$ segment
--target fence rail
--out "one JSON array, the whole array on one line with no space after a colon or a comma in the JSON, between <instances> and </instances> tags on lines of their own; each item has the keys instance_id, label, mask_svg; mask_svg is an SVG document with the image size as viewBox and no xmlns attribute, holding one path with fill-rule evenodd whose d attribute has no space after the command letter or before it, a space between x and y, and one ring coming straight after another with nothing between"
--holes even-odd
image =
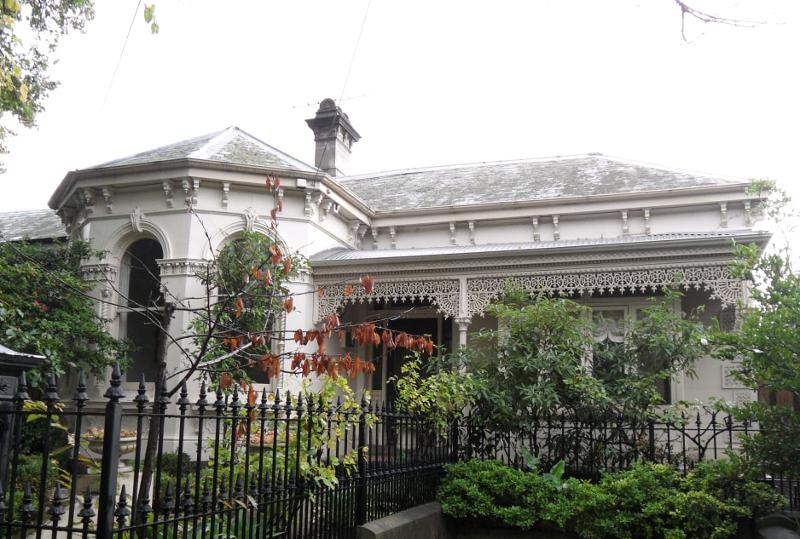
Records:
<instances>
[{"instance_id":1,"label":"fence rail","mask_svg":"<svg viewBox=\"0 0 800 539\"><path fill-rule=\"evenodd\" d=\"M83 376L72 399L62 400L51 377L38 402L30 399L23 374L3 424L10 437L8 461L0 464L0 538L30 538L179 538L354 537L357 525L433 500L444 464L467 458L492 458L520 467L530 451L546 468L562 459L573 476L596 477L600 472L626 469L639 459L667 463L685 472L698 462L723 457L728 450L740 451L741 438L758 434L757 427L714 412L668 423L607 418L581 421L565 415L545 415L512 434L499 432L468 413L453 423L445 434L428 417L400 412L382 404L344 399L320 400L319 396L287 393L207 392L204 385L191 399L185 385L171 396L162 380L160 395L149 394L143 382L132 397L122 390L120 371L115 368L103 402L90 402ZM800 508L799 482L772 475L764 478L787 496L793 508Z\"/></svg>"}]
</instances>

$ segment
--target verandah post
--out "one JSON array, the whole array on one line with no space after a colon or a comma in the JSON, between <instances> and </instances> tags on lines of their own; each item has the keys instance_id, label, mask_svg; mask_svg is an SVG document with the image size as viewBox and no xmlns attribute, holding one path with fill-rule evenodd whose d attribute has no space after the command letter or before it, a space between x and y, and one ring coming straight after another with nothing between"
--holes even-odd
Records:
<instances>
[{"instance_id":1,"label":"verandah post","mask_svg":"<svg viewBox=\"0 0 800 539\"><path fill-rule=\"evenodd\" d=\"M116 363L113 369L109 387L104 396L110 400L106 404L101 469L98 519L97 528L97 538L111 538L113 529L117 478L120 453L120 443L122 412L122 406L120 399L125 396L121 387L121 374L119 363Z\"/></svg>"},{"instance_id":2,"label":"verandah post","mask_svg":"<svg viewBox=\"0 0 800 539\"><path fill-rule=\"evenodd\" d=\"M366 446L366 428L367 405L366 398L362 395L360 415L359 418L357 452L358 475L355 494L355 525L362 525L366 523L367 517L367 480L366 476L367 470L367 455L364 450Z\"/></svg>"}]
</instances>

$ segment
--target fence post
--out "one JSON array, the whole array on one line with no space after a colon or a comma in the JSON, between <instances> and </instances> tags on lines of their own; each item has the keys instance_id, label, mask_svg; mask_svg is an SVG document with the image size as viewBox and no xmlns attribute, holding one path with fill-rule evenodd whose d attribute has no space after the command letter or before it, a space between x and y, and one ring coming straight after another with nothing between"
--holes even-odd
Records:
<instances>
[{"instance_id":1,"label":"fence post","mask_svg":"<svg viewBox=\"0 0 800 539\"><path fill-rule=\"evenodd\" d=\"M460 429L459 428L459 416L455 416L453 422L451 431L452 441L451 453L450 460L452 462L458 462L459 458Z\"/></svg>"},{"instance_id":2,"label":"fence post","mask_svg":"<svg viewBox=\"0 0 800 539\"><path fill-rule=\"evenodd\" d=\"M43 356L34 355L17 352L0 345L0 478L7 492L13 493L14 487L7 481L8 465L13 442L11 438L15 415L15 397L20 378L27 370L44 365L45 360Z\"/></svg>"},{"instance_id":3,"label":"fence post","mask_svg":"<svg viewBox=\"0 0 800 539\"><path fill-rule=\"evenodd\" d=\"M111 538L113 530L117 479L120 451L120 445L119 441L121 432L122 406L120 399L125 396L121 387L121 375L119 363L116 363L113 369L109 387L104 396L110 400L106 404L101 469L98 519L97 528L97 537Z\"/></svg>"},{"instance_id":4,"label":"fence post","mask_svg":"<svg viewBox=\"0 0 800 539\"><path fill-rule=\"evenodd\" d=\"M649 450L649 458L651 462L655 462L656 458L655 437L655 427L653 419L648 419L648 424L649 444L648 448Z\"/></svg>"},{"instance_id":5,"label":"fence post","mask_svg":"<svg viewBox=\"0 0 800 539\"><path fill-rule=\"evenodd\" d=\"M367 480L366 476L367 468L367 456L364 450L366 443L366 426L367 404L366 399L362 394L361 406L358 429L357 459L358 469L358 476L356 484L355 499L355 521L356 525L362 525L366 523L367 517Z\"/></svg>"}]
</instances>

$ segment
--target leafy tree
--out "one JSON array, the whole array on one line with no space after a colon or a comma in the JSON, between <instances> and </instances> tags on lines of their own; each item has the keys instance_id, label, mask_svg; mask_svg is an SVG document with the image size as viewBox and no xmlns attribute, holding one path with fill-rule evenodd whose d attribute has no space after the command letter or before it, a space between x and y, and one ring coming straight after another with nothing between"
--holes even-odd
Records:
<instances>
[{"instance_id":1,"label":"leafy tree","mask_svg":"<svg viewBox=\"0 0 800 539\"><path fill-rule=\"evenodd\" d=\"M106 321L98 316L95 303L88 294L91 285L83 281L78 272L80 261L91 254L88 243L76 242L47 244L24 242L0 242L0 325L3 329L0 338L5 345L20 351L44 355L48 359L44 369L59 376L71 369L82 368L94 374L103 374L106 367L124 354L125 344L114 339L104 328ZM31 374L35 382L41 373L35 369Z\"/></svg>"},{"instance_id":2,"label":"leafy tree","mask_svg":"<svg viewBox=\"0 0 800 539\"><path fill-rule=\"evenodd\" d=\"M44 102L49 93L57 86L57 82L51 79L48 71L52 60L51 56L57 47L60 37L73 30L84 31L86 22L94 18L93 2L89 0L4 0L1 5L2 15L0 19L0 152L7 152L4 142L6 137L14 132L9 126L9 117L27 128L35 124L36 115L44 109Z\"/></svg>"},{"instance_id":3,"label":"leafy tree","mask_svg":"<svg viewBox=\"0 0 800 539\"><path fill-rule=\"evenodd\" d=\"M472 353L469 367L481 381L480 406L491 411L492 421L509 429L528 424L534 418L557 411L582 418L601 417L606 414L634 419L646 418L659 411L657 406L664 403L657 383L679 372L693 374L694 363L706 353L704 328L694 317L671 311L665 300L655 299L637 321L625 321L626 340L618 346L599 346L594 343L587 308L567 299L539 296L534 302L513 295L511 300L491 307L491 312L498 320L499 330L482 332L478 337L485 342ZM665 299L669 300L674 293L668 293Z\"/></svg>"},{"instance_id":4,"label":"leafy tree","mask_svg":"<svg viewBox=\"0 0 800 539\"><path fill-rule=\"evenodd\" d=\"M736 375L748 388L765 392L780 392L791 397L788 403L773 406L766 402L753 402L733 408L738 417L759 422L761 429L759 434L744 440L746 451L769 472L800 473L800 368L800 275L793 269L787 253L774 253L760 257L756 246L737 246L740 259L737 269L741 277L751 279L757 284L751 291L753 305L744 309L739 331L715 336L721 345L720 355L725 359L740 362L741 366Z\"/></svg>"}]
</instances>

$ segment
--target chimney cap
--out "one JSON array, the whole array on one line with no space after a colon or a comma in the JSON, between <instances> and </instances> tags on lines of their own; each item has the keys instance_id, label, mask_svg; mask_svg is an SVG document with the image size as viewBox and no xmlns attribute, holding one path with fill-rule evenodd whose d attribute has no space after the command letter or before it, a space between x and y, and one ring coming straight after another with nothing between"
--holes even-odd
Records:
<instances>
[{"instance_id":1,"label":"chimney cap","mask_svg":"<svg viewBox=\"0 0 800 539\"><path fill-rule=\"evenodd\" d=\"M314 118L305 120L308 125L315 133L315 140L323 140L327 138L332 139L336 137L337 126L339 126L345 130L355 143L361 138L350 122L347 114L342 111L332 98L326 98L322 100Z\"/></svg>"}]
</instances>

